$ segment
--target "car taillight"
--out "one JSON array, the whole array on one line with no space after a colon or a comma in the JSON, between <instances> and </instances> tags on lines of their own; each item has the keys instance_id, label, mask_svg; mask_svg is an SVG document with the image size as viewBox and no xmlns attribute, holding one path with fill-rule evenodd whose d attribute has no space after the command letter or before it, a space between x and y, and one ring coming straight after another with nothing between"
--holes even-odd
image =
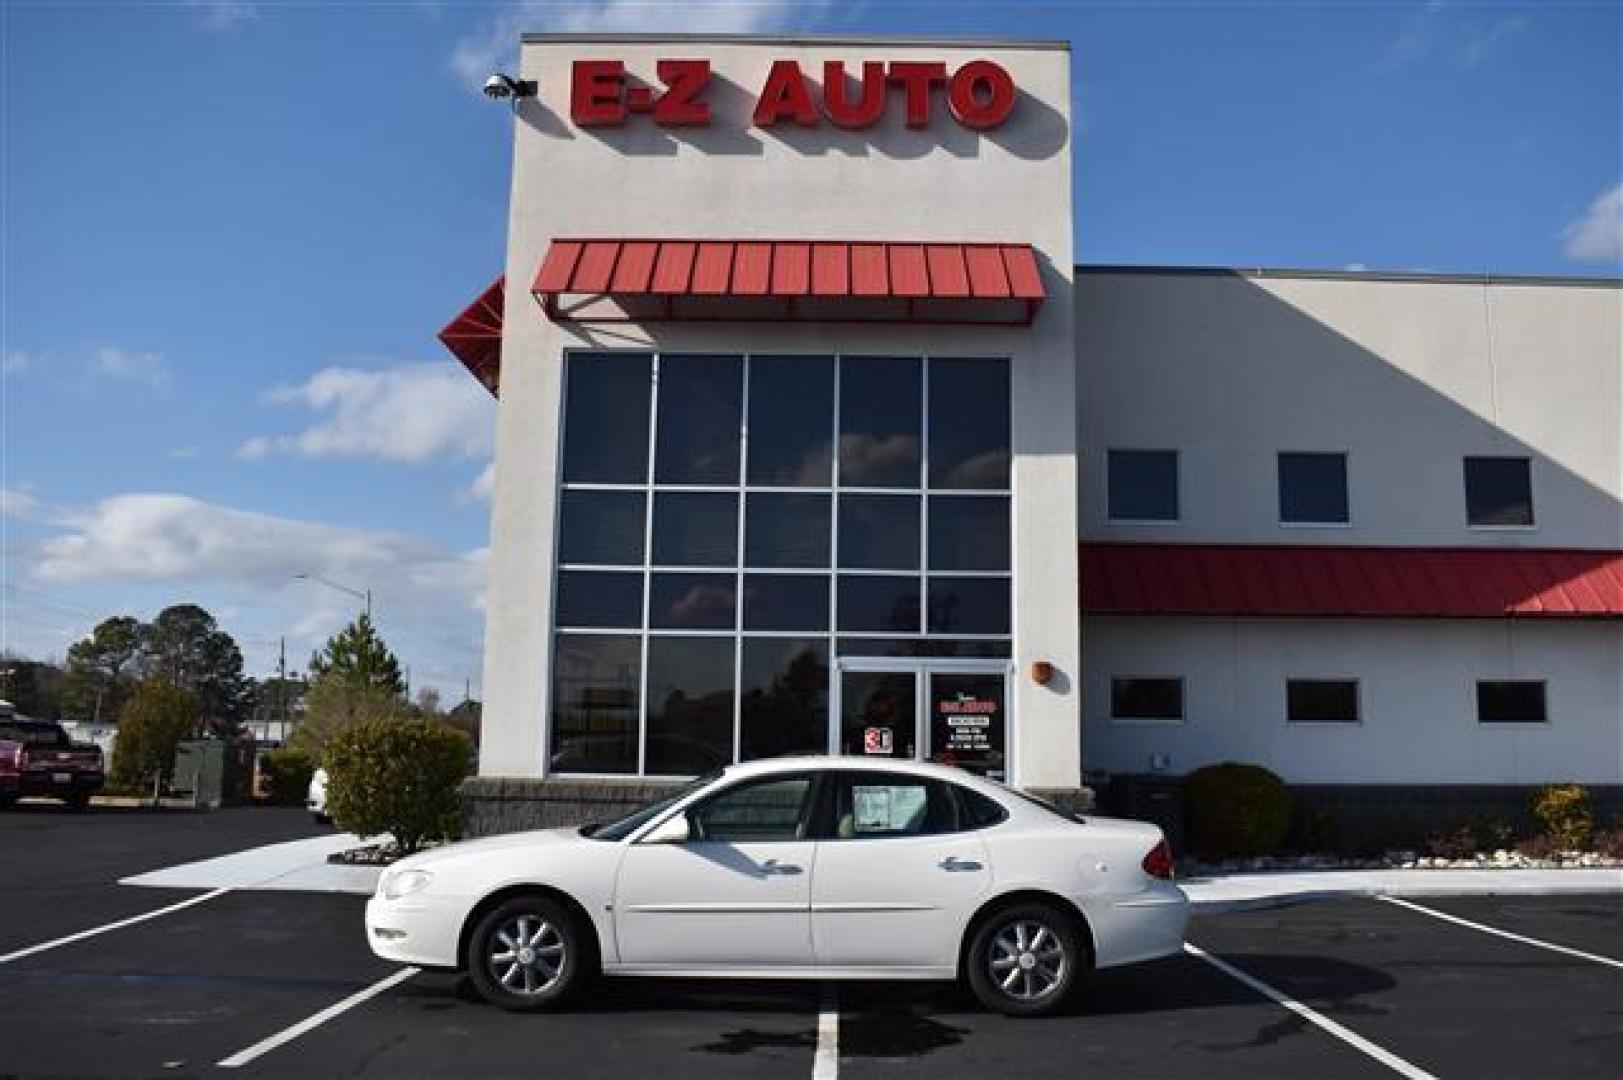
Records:
<instances>
[{"instance_id":1,"label":"car taillight","mask_svg":"<svg viewBox=\"0 0 1623 1080\"><path fill-rule=\"evenodd\" d=\"M1147 853L1142 862L1142 868L1149 875L1156 878L1171 880L1175 873L1172 855L1167 841L1163 838Z\"/></svg>"}]
</instances>

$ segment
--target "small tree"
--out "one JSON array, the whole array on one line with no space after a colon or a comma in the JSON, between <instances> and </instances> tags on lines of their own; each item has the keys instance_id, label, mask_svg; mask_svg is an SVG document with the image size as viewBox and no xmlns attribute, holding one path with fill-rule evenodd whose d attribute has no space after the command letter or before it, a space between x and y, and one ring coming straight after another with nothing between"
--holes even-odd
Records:
<instances>
[{"instance_id":1,"label":"small tree","mask_svg":"<svg viewBox=\"0 0 1623 1080\"><path fill-rule=\"evenodd\" d=\"M327 743L338 732L368 720L387 720L399 717L402 707L399 697L384 691L351 684L330 672L314 681L305 697L304 712L289 740L289 745L304 752L319 764L323 759Z\"/></svg>"},{"instance_id":2,"label":"small tree","mask_svg":"<svg viewBox=\"0 0 1623 1080\"><path fill-rule=\"evenodd\" d=\"M353 690L375 691L393 697L403 697L407 689L399 663L373 625L368 615L363 613L327 641L323 649L312 655L308 673L314 683L333 678Z\"/></svg>"},{"instance_id":3,"label":"small tree","mask_svg":"<svg viewBox=\"0 0 1623 1080\"><path fill-rule=\"evenodd\" d=\"M177 747L198 723L202 715L201 703L194 695L164 682L153 680L139 685L120 713L118 734L114 747L112 772L115 782L128 787L144 787L150 783L155 797L172 774Z\"/></svg>"},{"instance_id":4,"label":"small tree","mask_svg":"<svg viewBox=\"0 0 1623 1080\"><path fill-rule=\"evenodd\" d=\"M412 719L366 719L335 733L327 743L325 763L328 770L327 807L339 827L366 837L391 833L403 855L416 851L427 841L456 837L460 827L459 784L469 770L470 743L464 734L436 721Z\"/></svg>"}]
</instances>

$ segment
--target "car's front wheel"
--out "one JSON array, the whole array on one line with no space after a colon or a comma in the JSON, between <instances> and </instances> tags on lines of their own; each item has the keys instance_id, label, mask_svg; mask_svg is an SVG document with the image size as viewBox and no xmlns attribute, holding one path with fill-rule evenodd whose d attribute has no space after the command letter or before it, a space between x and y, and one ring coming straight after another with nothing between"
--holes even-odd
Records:
<instances>
[{"instance_id":1,"label":"car's front wheel","mask_svg":"<svg viewBox=\"0 0 1623 1080\"><path fill-rule=\"evenodd\" d=\"M584 981L592 964L585 937L571 913L548 897L536 895L511 898L485 915L469 937L465 966L479 994L492 1004L515 1011L541 1010L555 1006Z\"/></svg>"},{"instance_id":2,"label":"car's front wheel","mask_svg":"<svg viewBox=\"0 0 1623 1080\"><path fill-rule=\"evenodd\" d=\"M1086 961L1081 934L1072 917L1055 907L1039 903L1017 905L998 912L981 924L970 941L966 963L968 981L977 998L989 1009L1010 1015L1035 1016L1053 1012L1066 1002Z\"/></svg>"}]
</instances>

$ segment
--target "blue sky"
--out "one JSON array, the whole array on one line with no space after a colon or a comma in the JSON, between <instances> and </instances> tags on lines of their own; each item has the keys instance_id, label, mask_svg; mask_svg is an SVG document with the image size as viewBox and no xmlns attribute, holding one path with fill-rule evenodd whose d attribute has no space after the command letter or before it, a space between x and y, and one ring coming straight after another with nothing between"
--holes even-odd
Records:
<instances>
[{"instance_id":1,"label":"blue sky","mask_svg":"<svg viewBox=\"0 0 1623 1080\"><path fill-rule=\"evenodd\" d=\"M302 571L375 592L379 623L418 681L458 695L479 678L493 404L436 344L435 331L499 271L504 243L511 117L475 91L485 72L510 62L520 29L791 31L1067 38L1074 45L1076 250L1081 261L1616 275L1623 251L1623 3L953 3L413 3L0 3L3 35L3 443L4 579L0 647L28 656L57 656L101 618L189 600L206 605L243 644L250 671L266 672L284 634L295 666L355 610L345 593L292 577Z\"/></svg>"}]
</instances>

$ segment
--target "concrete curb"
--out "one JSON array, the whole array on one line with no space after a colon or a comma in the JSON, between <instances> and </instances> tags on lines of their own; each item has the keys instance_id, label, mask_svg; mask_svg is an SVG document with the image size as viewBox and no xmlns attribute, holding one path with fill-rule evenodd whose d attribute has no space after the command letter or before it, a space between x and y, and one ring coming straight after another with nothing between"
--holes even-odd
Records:
<instances>
[{"instance_id":1,"label":"concrete curb","mask_svg":"<svg viewBox=\"0 0 1623 1080\"><path fill-rule=\"evenodd\" d=\"M1391 895L1404 897L1498 895L1623 894L1623 868L1576 868L1572 869L1410 869L1355 871L1264 872L1192 878L1178 882L1190 898L1193 915L1267 909L1326 899Z\"/></svg>"}]
</instances>

